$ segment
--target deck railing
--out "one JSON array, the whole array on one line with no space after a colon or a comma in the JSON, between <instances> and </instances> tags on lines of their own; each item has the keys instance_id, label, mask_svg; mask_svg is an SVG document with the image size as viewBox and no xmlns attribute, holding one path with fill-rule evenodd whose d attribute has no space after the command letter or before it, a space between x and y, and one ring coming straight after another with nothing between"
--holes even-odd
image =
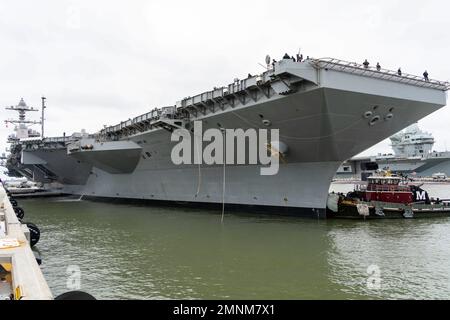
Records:
<instances>
[{"instance_id":1,"label":"deck railing","mask_svg":"<svg viewBox=\"0 0 450 320\"><path fill-rule=\"evenodd\" d=\"M387 69L373 67L369 66L367 67L362 64L354 62L350 62L343 60L331 58L322 58L320 59L310 59L314 66L321 69L335 70L352 74L392 81L423 87L431 88L446 91L450 89L450 83L431 79L427 80L423 77L418 76L406 73L399 74L398 71L395 71Z\"/></svg>"}]
</instances>

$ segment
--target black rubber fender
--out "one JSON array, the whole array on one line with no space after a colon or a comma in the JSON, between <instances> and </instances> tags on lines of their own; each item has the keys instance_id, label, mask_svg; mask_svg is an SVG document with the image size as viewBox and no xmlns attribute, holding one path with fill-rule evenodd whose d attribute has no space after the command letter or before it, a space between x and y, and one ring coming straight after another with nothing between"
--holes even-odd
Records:
<instances>
[{"instance_id":1,"label":"black rubber fender","mask_svg":"<svg viewBox=\"0 0 450 320\"><path fill-rule=\"evenodd\" d=\"M32 247L36 245L39 241L40 237L40 229L34 224L30 222L26 222L25 224L26 224L30 232L30 246Z\"/></svg>"},{"instance_id":2,"label":"black rubber fender","mask_svg":"<svg viewBox=\"0 0 450 320\"><path fill-rule=\"evenodd\" d=\"M24 218L25 214L24 210L20 207L13 207L14 210L17 218L20 220L22 220Z\"/></svg>"},{"instance_id":3,"label":"black rubber fender","mask_svg":"<svg viewBox=\"0 0 450 320\"><path fill-rule=\"evenodd\" d=\"M32 251L35 257L36 261L38 264L39 265L43 264L42 263L42 258L40 252L35 248L33 248Z\"/></svg>"},{"instance_id":4,"label":"black rubber fender","mask_svg":"<svg viewBox=\"0 0 450 320\"><path fill-rule=\"evenodd\" d=\"M85 292L81 291L72 291L61 294L54 299L56 300L96 300L96 298L89 294Z\"/></svg>"},{"instance_id":5,"label":"black rubber fender","mask_svg":"<svg viewBox=\"0 0 450 320\"><path fill-rule=\"evenodd\" d=\"M17 201L15 199L11 199L9 200L11 204L13 207L17 207L18 205Z\"/></svg>"}]
</instances>

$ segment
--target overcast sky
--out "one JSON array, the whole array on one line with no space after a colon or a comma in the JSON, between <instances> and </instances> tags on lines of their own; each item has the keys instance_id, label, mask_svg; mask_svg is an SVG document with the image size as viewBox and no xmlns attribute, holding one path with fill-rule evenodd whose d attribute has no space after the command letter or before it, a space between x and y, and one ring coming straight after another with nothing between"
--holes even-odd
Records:
<instances>
[{"instance_id":1,"label":"overcast sky","mask_svg":"<svg viewBox=\"0 0 450 320\"><path fill-rule=\"evenodd\" d=\"M278 59L285 53L294 54L301 48L303 54L315 57L333 57L360 62L367 58L373 65L378 61L386 68L396 69L401 65L403 72L421 75L426 68L431 78L450 80L450 35L450 1L379 1L299 1L241 1L138 1L91 0L87 1L64 0L16 1L0 0L0 120L17 116L14 112L4 111L3 106L17 104L22 96L30 106L39 107L41 94L48 98L46 134L58 136L83 129L93 133L106 124L111 125L146 112L154 107L171 105L186 96L191 96L232 82L234 78L262 71L258 63L263 63L267 53ZM446 107L420 121L420 126L435 135L436 140L435 150L450 148L450 109ZM13 130L2 125L0 131L0 153L6 149L5 138ZM385 141L364 153L369 154L389 151L389 143ZM40 115L36 113L30 116L38 121Z\"/></svg>"}]
</instances>

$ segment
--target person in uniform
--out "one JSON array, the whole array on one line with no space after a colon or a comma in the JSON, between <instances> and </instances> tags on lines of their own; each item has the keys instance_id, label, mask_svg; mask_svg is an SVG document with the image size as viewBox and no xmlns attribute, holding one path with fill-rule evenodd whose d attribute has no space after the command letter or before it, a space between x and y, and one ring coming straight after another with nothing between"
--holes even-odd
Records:
<instances>
[{"instance_id":1,"label":"person in uniform","mask_svg":"<svg viewBox=\"0 0 450 320\"><path fill-rule=\"evenodd\" d=\"M365 59L364 63L363 61L364 68L368 69L369 67L369 63L367 59Z\"/></svg>"}]
</instances>

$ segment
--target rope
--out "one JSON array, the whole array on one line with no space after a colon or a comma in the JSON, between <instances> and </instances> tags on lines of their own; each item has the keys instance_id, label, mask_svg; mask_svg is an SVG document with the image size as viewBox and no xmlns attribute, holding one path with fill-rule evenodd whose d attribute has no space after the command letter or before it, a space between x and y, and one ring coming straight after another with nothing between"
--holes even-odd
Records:
<instances>
[{"instance_id":1,"label":"rope","mask_svg":"<svg viewBox=\"0 0 450 320\"><path fill-rule=\"evenodd\" d=\"M201 159L200 148L198 140L196 138L197 135L193 132L190 132L196 144L197 154L197 159L199 160L198 167L198 180L197 189L196 193L194 197L197 198L200 192L201 188L202 181L201 170Z\"/></svg>"},{"instance_id":2,"label":"rope","mask_svg":"<svg viewBox=\"0 0 450 320\"><path fill-rule=\"evenodd\" d=\"M201 172L201 161L199 161L198 166L198 182L197 191L195 195L195 198L197 198L200 192L202 179ZM198 141L195 137L194 133L193 132L195 142L197 147L197 159L200 160L200 148L198 142Z\"/></svg>"},{"instance_id":3,"label":"rope","mask_svg":"<svg viewBox=\"0 0 450 320\"><path fill-rule=\"evenodd\" d=\"M224 223L225 205L225 200L226 182L226 156L225 152L226 150L225 145L226 147L226 140L225 142L226 137L224 133L225 133L225 130L222 130L223 138L224 136L223 143L223 180L222 199L222 210L221 221L222 225Z\"/></svg>"}]
</instances>

